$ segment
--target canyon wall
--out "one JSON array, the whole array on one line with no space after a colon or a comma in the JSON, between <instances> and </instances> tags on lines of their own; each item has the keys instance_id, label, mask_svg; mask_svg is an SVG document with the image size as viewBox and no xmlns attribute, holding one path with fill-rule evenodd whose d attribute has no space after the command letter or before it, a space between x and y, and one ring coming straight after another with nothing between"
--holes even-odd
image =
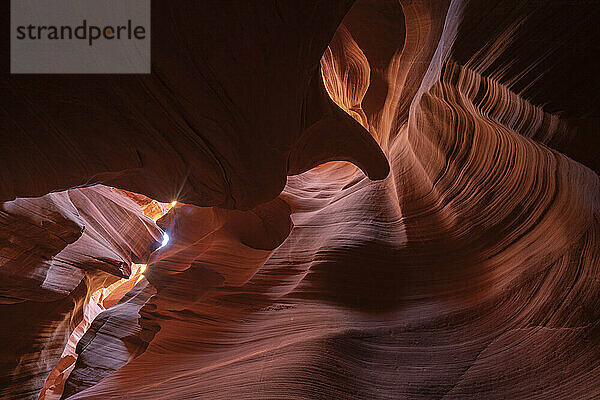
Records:
<instances>
[{"instance_id":1,"label":"canyon wall","mask_svg":"<svg viewBox=\"0 0 600 400\"><path fill-rule=\"evenodd\" d=\"M145 77L6 77L12 99L0 118L15 139L5 146L0 215L1 263L1 396L12 399L175 399L192 398L211 399L594 399L600 396L600 189L598 157L596 63L584 61L598 39L594 25L599 9L590 3L514 1L359 1L245 3L227 9L218 2L171 4L153 1L153 74ZM46 142L52 143L38 160L23 156ZM60 106L53 101L62 96L73 101ZM172 208L159 205L176 200Z\"/></svg>"}]
</instances>

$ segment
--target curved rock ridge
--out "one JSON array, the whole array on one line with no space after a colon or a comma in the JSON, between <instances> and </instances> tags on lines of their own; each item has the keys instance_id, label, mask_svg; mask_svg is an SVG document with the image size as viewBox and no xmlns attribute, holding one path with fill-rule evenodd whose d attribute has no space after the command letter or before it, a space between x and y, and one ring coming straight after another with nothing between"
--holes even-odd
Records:
<instances>
[{"instance_id":1,"label":"curved rock ridge","mask_svg":"<svg viewBox=\"0 0 600 400\"><path fill-rule=\"evenodd\" d=\"M147 280L140 281L132 291L116 306L100 314L78 345L77 362L65 385L64 398L90 387L146 350L147 343L154 343L154 337L169 331L160 325L164 317L170 320L172 315L189 313L188 307L197 303L204 298L210 298L213 292L225 286L238 287L246 283L263 263L270 252L281 244L290 232L289 206L282 199L276 199L249 211L226 210L215 208L203 208L179 203L157 222L168 232L172 239L168 246L157 250L153 256L155 260L145 273Z\"/></svg>"},{"instance_id":2,"label":"curved rock ridge","mask_svg":"<svg viewBox=\"0 0 600 400\"><path fill-rule=\"evenodd\" d=\"M540 10L536 2L434 1L357 0L351 9L350 2L262 2L225 8L221 2L207 2L206 10L184 1L180 8L153 1L153 14L182 23L180 28L158 26L154 73L148 80L110 78L106 90L117 94L112 115L103 107L97 117L115 138L105 149L138 156L105 163L99 151L86 171L112 170L101 179L136 194L99 186L4 203L0 219L8 227L2 241L8 261L3 318L15 311L21 336L0 332L17 354L1 353L11 377L2 395L9 398L34 398L65 347L64 357L50 375L55 388L43 392L47 399L344 399L595 399L600 397L600 186L597 166L582 148L594 145L586 129L596 116L580 102L547 94L555 75L577 51L590 50L587 39L564 46L569 23L540 26L563 16L585 31L592 23L582 15L594 5L549 2ZM143 276L130 281L101 301L85 299L110 272L113 283L138 261L148 264ZM71 319L85 303L102 306L86 331L67 342ZM128 119L132 130L124 133L117 118ZM170 49L161 42L162 29L170 33ZM127 141L146 135L147 141L138 147ZM164 233L170 235L168 245L156 248ZM41 216L48 215L45 229L37 229ZM100 90L98 77L89 90ZM160 203L178 199L172 208ZM592 88L580 88L593 99Z\"/></svg>"},{"instance_id":3,"label":"curved rock ridge","mask_svg":"<svg viewBox=\"0 0 600 400\"><path fill-rule=\"evenodd\" d=\"M58 385L57 396L53 397L47 394L44 398L48 400L52 398L65 398L83 388L90 387L112 372L118 369L139 354L144 351L150 339L138 338L137 334L141 334L141 328L137 322L140 317L139 310L155 292L151 285L143 278L114 306L101 311L78 341L72 355L63 356L68 362L72 371L56 379ZM103 340L103 335L108 336ZM115 347L116 344L123 348ZM114 338L116 332L118 336Z\"/></svg>"}]
</instances>

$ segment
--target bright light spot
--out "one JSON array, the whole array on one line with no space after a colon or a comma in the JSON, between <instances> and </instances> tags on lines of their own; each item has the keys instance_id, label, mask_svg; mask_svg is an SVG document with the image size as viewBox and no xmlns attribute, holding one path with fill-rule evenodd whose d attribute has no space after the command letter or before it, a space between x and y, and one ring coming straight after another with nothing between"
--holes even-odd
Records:
<instances>
[{"instance_id":1,"label":"bright light spot","mask_svg":"<svg viewBox=\"0 0 600 400\"><path fill-rule=\"evenodd\" d=\"M158 248L161 248L167 245L170 239L169 235L165 232L163 235L163 238L161 246Z\"/></svg>"},{"instance_id":2,"label":"bright light spot","mask_svg":"<svg viewBox=\"0 0 600 400\"><path fill-rule=\"evenodd\" d=\"M171 207L174 207L177 203L177 201L172 201L171 203Z\"/></svg>"},{"instance_id":3,"label":"bright light spot","mask_svg":"<svg viewBox=\"0 0 600 400\"><path fill-rule=\"evenodd\" d=\"M141 274L144 272L145 272L146 268L147 268L147 264L141 264L139 268L138 273Z\"/></svg>"}]
</instances>

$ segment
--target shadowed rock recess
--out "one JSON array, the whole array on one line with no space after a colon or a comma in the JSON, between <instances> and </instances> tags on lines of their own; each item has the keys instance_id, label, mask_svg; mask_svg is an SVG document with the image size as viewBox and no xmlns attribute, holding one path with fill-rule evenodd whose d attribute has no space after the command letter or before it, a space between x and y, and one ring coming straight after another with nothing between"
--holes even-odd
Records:
<instances>
[{"instance_id":1,"label":"shadowed rock recess","mask_svg":"<svg viewBox=\"0 0 600 400\"><path fill-rule=\"evenodd\" d=\"M152 1L152 73L148 75L9 75L7 63L2 64L0 126L0 399L11 399L594 399L600 398L600 188L597 42L600 8L593 2L513 0L485 0L169 1ZM8 36L2 38L2 60L9 60ZM0 20L8 30L8 4L3 4Z\"/></svg>"}]
</instances>

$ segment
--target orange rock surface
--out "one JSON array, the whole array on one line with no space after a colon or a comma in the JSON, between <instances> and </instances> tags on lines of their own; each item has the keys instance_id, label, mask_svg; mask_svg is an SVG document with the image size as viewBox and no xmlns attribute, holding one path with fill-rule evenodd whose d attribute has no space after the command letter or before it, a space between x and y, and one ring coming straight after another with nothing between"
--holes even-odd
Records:
<instances>
[{"instance_id":1,"label":"orange rock surface","mask_svg":"<svg viewBox=\"0 0 600 400\"><path fill-rule=\"evenodd\" d=\"M1 139L0 236L0 397L10 399L550 399L598 399L600 395L600 185L598 157L597 62L587 58L597 44L598 6L591 3L518 1L336 0L317 2L152 2L153 73L146 76L1 76L0 83L11 91L0 121L13 140ZM67 106L55 103L60 95L71 100ZM40 157L24 157L39 148Z\"/></svg>"}]
</instances>

